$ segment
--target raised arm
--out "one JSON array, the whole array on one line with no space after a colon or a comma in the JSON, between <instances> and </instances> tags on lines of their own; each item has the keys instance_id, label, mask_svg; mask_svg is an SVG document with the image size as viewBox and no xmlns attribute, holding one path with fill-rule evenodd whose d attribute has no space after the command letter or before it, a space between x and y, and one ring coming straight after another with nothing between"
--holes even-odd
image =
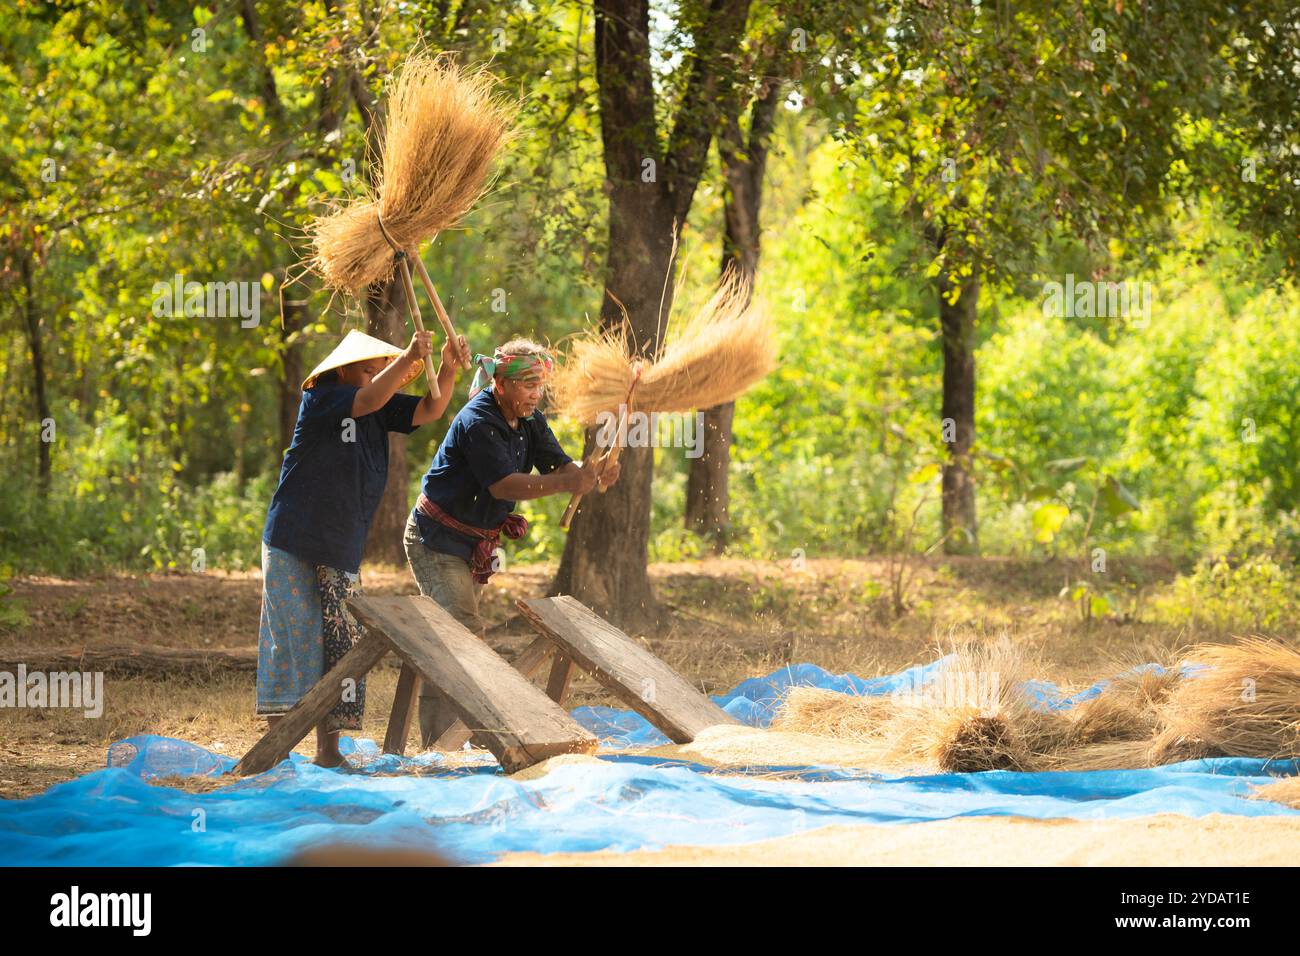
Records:
<instances>
[{"instance_id":1,"label":"raised arm","mask_svg":"<svg viewBox=\"0 0 1300 956\"><path fill-rule=\"evenodd\" d=\"M359 389L354 397L350 416L355 419L375 412L384 407L397 391L414 363L431 355L431 332L415 332L407 348L364 386ZM431 381L430 389L434 388Z\"/></svg>"},{"instance_id":2,"label":"raised arm","mask_svg":"<svg viewBox=\"0 0 1300 956\"><path fill-rule=\"evenodd\" d=\"M458 367L458 358L451 339L447 339L442 348L440 356L441 363L437 375L438 395L430 389L416 408L412 418L413 424L419 426L436 420L444 414L451 400ZM466 338L462 335L458 337L461 349L468 353Z\"/></svg>"}]
</instances>

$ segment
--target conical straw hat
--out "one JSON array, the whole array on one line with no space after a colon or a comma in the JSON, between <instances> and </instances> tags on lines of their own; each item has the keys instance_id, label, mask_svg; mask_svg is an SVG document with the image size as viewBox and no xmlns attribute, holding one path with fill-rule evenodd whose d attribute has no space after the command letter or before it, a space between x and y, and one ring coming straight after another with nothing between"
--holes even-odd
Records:
<instances>
[{"instance_id":1,"label":"conical straw hat","mask_svg":"<svg viewBox=\"0 0 1300 956\"><path fill-rule=\"evenodd\" d=\"M343 340L310 374L303 382L302 389L306 390L314 385L318 377L328 371L341 368L352 363L378 358L392 359L401 354L402 350L384 341L354 329L349 331ZM404 387L416 378L423 370L423 360L417 360L399 387Z\"/></svg>"}]
</instances>

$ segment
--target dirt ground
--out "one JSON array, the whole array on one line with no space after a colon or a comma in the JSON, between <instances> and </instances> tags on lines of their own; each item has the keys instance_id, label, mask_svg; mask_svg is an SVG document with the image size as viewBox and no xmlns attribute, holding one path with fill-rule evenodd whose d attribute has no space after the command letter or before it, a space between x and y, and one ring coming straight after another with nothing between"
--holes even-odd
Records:
<instances>
[{"instance_id":1,"label":"dirt ground","mask_svg":"<svg viewBox=\"0 0 1300 956\"><path fill-rule=\"evenodd\" d=\"M797 570L787 562L716 560L651 566L655 592L670 610L670 627L638 638L706 693L718 693L791 662L813 662L833 672L875 676L931 660L958 639L1006 636L1033 649L1042 661L1042 676L1077 687L1188 642L1232 636L1188 632L1149 614L1150 600L1168 589L1175 571L1161 562L1134 563L1115 572L1130 599L1123 617L1083 622L1074 607L1057 596L1069 570L1062 563L944 557L920 566L907 613L894 616L888 598L888 568L884 560L811 560ZM899 863L958 862L1086 863L1151 862L1168 856L1180 862L1271 863L1300 826L1287 820L1155 818L1087 824L985 819L895 827L839 827L744 847L680 848L620 855L509 857L505 863ZM103 766L108 745L142 732L178 737L233 757L241 756L265 730L253 712L254 674L243 672L193 676L106 676L104 716L93 720L71 711L0 709L0 798L21 798ZM255 648L261 585L256 574L200 574L107 576L78 580L22 577L11 582L30 623L0 633L0 654L14 660L16 649L97 647L132 644L215 651ZM532 564L498 574L484 593L488 642L509 659L531 641L532 633L513 608L515 598L545 594L555 567ZM381 740L396 684L396 663L389 660L370 674L364 736ZM416 593L406 569L365 567L363 585L371 593ZM577 678L569 706L619 703L588 677ZM851 755L842 759L809 744L808 762L852 763ZM754 762L780 741L757 741ZM297 750L312 753L310 737Z\"/></svg>"},{"instance_id":2,"label":"dirt ground","mask_svg":"<svg viewBox=\"0 0 1300 956\"><path fill-rule=\"evenodd\" d=\"M949 558L925 563L917 573L910 612L896 618L888 608L888 568L883 560L809 560L797 571L787 562L719 560L652 565L650 572L658 597L670 608L670 627L639 639L707 694L715 694L792 662L813 662L833 672L875 676L932 659L956 638L1006 634L1041 651L1046 675L1084 684L1148 652L1185 643L1188 635L1154 621L1081 622L1072 606L1057 597L1068 568L1055 562ZM204 678L120 676L105 675L105 709L98 720L67 710L0 709L0 799L28 796L104 765L106 748L115 740L144 733L174 736L238 758L265 730L253 713L254 679L252 673L220 673ZM256 649L261 583L256 573L211 573L104 576L74 580L40 577L14 578L14 598L30 620L25 626L0 631L0 656L14 657L15 649L100 647L134 644L199 650ZM534 636L514 608L514 599L544 594L555 570L552 565L518 565L494 577L483 594L488 643L510 659ZM369 678L364 736L382 739L396 683L396 664L390 657ZM1168 585L1174 570L1161 562L1144 562L1116 572L1140 598ZM371 593L416 593L408 570L366 566L362 585ZM619 703L585 675L574 681L571 706ZM312 753L310 738L297 751Z\"/></svg>"}]
</instances>

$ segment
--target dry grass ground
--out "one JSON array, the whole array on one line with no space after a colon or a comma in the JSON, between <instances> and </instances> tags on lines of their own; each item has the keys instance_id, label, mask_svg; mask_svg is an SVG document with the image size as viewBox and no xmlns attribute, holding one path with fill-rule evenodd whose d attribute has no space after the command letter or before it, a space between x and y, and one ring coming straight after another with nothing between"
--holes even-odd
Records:
<instances>
[{"instance_id":1,"label":"dry grass ground","mask_svg":"<svg viewBox=\"0 0 1300 956\"><path fill-rule=\"evenodd\" d=\"M1112 572L1127 579L1138 599L1137 612L1122 620L1080 622L1073 606L1057 598L1066 569L1051 562L985 559L936 559L922 566L909 613L897 619L888 613L887 570L883 561L811 560L797 572L786 562L722 560L656 565L650 571L658 594L674 611L667 631L639 638L706 693L717 693L790 662L813 662L831 671L873 676L929 660L956 638L1002 636L1036 649L1057 679L1085 684L1135 659L1190 642L1191 636L1142 614L1143 599L1169 586L1174 570L1155 561ZM232 756L241 755L264 731L255 714L252 674L226 674L203 680L106 677L104 716L92 720L72 711L0 709L0 797L23 797L102 766L109 743L135 734L152 733L177 737ZM134 643L212 649L255 647L261 585L254 575L205 574L66 579L16 578L14 588L32 623L0 634L0 649ZM489 642L509 658L525 645L532 635L512 607L515 597L543 595L554 570L551 566L519 566L495 577L484 595ZM364 735L381 740L396 681L396 668L381 666L370 677ZM415 593L407 570L364 568L364 587L374 593ZM618 703L585 676L575 682L573 705ZM299 751L311 753L310 738Z\"/></svg>"}]
</instances>

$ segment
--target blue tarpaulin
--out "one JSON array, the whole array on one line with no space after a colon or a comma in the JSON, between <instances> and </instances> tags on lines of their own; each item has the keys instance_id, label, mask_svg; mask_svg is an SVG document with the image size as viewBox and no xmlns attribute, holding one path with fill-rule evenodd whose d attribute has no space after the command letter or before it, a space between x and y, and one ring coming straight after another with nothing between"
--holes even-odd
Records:
<instances>
[{"instance_id":1,"label":"blue tarpaulin","mask_svg":"<svg viewBox=\"0 0 1300 956\"><path fill-rule=\"evenodd\" d=\"M0 865L241 865L278 863L302 849L332 841L431 849L463 862L487 862L508 851L570 852L745 843L837 824L900 824L965 816L1101 819L1175 813L1194 817L1214 813L1256 816L1300 813L1277 803L1248 799L1252 787L1300 771L1300 763L1238 759L1199 760L1155 769L1123 771L894 775L820 767L765 768L748 774L631 753L607 753L598 762L557 766L539 780L511 780L490 760L450 769L436 753L407 758L380 755L373 741L344 742L362 757L360 770L324 770L295 755L272 770L207 793L152 785L148 779L174 775L218 775L233 766L235 760L171 738L142 735L110 747L108 767L24 800L0 802ZM786 688L800 684L863 694L907 691L932 678L943 661L873 680L829 673L811 664L794 665L743 683L716 701L744 723L765 727ZM635 713L604 708L578 708L574 715L612 746L647 746L666 741ZM1100 692L1100 685L1068 698L1050 684L1037 682L1026 688L1043 707L1065 708Z\"/></svg>"}]
</instances>

